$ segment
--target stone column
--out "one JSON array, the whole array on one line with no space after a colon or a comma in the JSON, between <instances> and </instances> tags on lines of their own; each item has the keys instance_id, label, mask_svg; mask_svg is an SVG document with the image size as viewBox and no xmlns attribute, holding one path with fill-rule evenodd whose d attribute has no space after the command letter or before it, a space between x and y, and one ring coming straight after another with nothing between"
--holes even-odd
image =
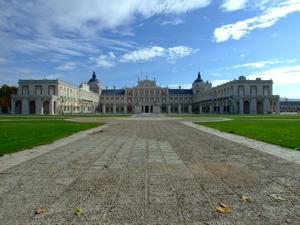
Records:
<instances>
[{"instance_id":1,"label":"stone column","mask_svg":"<svg viewBox=\"0 0 300 225\"><path fill-rule=\"evenodd\" d=\"M210 105L209 108L209 113L213 113L214 112L214 108L213 105Z\"/></svg>"},{"instance_id":2,"label":"stone column","mask_svg":"<svg viewBox=\"0 0 300 225\"><path fill-rule=\"evenodd\" d=\"M104 105L102 105L102 113L104 113L105 115L106 111L106 106Z\"/></svg>"},{"instance_id":3,"label":"stone column","mask_svg":"<svg viewBox=\"0 0 300 225\"><path fill-rule=\"evenodd\" d=\"M188 108L188 113L191 114L192 112L192 105L189 105Z\"/></svg>"},{"instance_id":4,"label":"stone column","mask_svg":"<svg viewBox=\"0 0 300 225\"><path fill-rule=\"evenodd\" d=\"M267 98L265 98L264 101L264 114L267 114L270 110L270 100Z\"/></svg>"},{"instance_id":5,"label":"stone column","mask_svg":"<svg viewBox=\"0 0 300 225\"><path fill-rule=\"evenodd\" d=\"M113 112L115 115L116 111L116 105L113 105Z\"/></svg>"},{"instance_id":6,"label":"stone column","mask_svg":"<svg viewBox=\"0 0 300 225\"><path fill-rule=\"evenodd\" d=\"M167 113L170 114L171 112L171 106L169 104L167 107Z\"/></svg>"},{"instance_id":7,"label":"stone column","mask_svg":"<svg viewBox=\"0 0 300 225\"><path fill-rule=\"evenodd\" d=\"M223 107L225 107L221 104L219 105L220 109L220 113L223 114Z\"/></svg>"},{"instance_id":8,"label":"stone column","mask_svg":"<svg viewBox=\"0 0 300 225\"><path fill-rule=\"evenodd\" d=\"M41 98L37 98L35 102L36 106L36 114L43 114L43 106L42 99Z\"/></svg>"},{"instance_id":9,"label":"stone column","mask_svg":"<svg viewBox=\"0 0 300 225\"><path fill-rule=\"evenodd\" d=\"M11 114L15 114L15 100L13 99L11 99ZM1 112L1 106L0 108L0 114Z\"/></svg>"},{"instance_id":10,"label":"stone column","mask_svg":"<svg viewBox=\"0 0 300 225\"><path fill-rule=\"evenodd\" d=\"M50 99L52 100L48 103L50 104L49 107L49 112L50 110L49 114L51 115L54 115L54 108L53 99Z\"/></svg>"},{"instance_id":11,"label":"stone column","mask_svg":"<svg viewBox=\"0 0 300 225\"><path fill-rule=\"evenodd\" d=\"M181 114L182 113L181 106L179 103L178 108L178 113Z\"/></svg>"},{"instance_id":12,"label":"stone column","mask_svg":"<svg viewBox=\"0 0 300 225\"><path fill-rule=\"evenodd\" d=\"M28 99L24 98L22 101L22 114L29 114L29 103Z\"/></svg>"},{"instance_id":13,"label":"stone column","mask_svg":"<svg viewBox=\"0 0 300 225\"><path fill-rule=\"evenodd\" d=\"M240 114L244 114L244 103L242 98L240 98L239 101L239 112Z\"/></svg>"},{"instance_id":14,"label":"stone column","mask_svg":"<svg viewBox=\"0 0 300 225\"><path fill-rule=\"evenodd\" d=\"M276 114L279 114L280 112L280 103L278 99L276 102Z\"/></svg>"},{"instance_id":15,"label":"stone column","mask_svg":"<svg viewBox=\"0 0 300 225\"><path fill-rule=\"evenodd\" d=\"M252 98L250 104L250 113L253 114L257 114L257 102L256 98Z\"/></svg>"},{"instance_id":16,"label":"stone column","mask_svg":"<svg viewBox=\"0 0 300 225\"><path fill-rule=\"evenodd\" d=\"M125 104L124 107L124 113L128 114L127 113L127 104Z\"/></svg>"},{"instance_id":17,"label":"stone column","mask_svg":"<svg viewBox=\"0 0 300 225\"><path fill-rule=\"evenodd\" d=\"M202 112L202 106L200 104L199 109L199 114L203 113Z\"/></svg>"}]
</instances>

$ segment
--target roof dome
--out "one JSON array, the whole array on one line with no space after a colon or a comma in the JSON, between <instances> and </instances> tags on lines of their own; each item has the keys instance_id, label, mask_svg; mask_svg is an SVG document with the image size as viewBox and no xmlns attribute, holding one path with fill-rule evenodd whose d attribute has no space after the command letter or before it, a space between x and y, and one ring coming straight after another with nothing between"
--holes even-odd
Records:
<instances>
[{"instance_id":1,"label":"roof dome","mask_svg":"<svg viewBox=\"0 0 300 225\"><path fill-rule=\"evenodd\" d=\"M92 75L92 77L88 82L88 83L93 82L99 82L99 81L96 77L96 75L95 70Z\"/></svg>"},{"instance_id":2,"label":"roof dome","mask_svg":"<svg viewBox=\"0 0 300 225\"><path fill-rule=\"evenodd\" d=\"M193 82L195 83L199 82L203 82L203 80L202 80L200 72L198 72L198 76L197 79Z\"/></svg>"},{"instance_id":3,"label":"roof dome","mask_svg":"<svg viewBox=\"0 0 300 225\"><path fill-rule=\"evenodd\" d=\"M246 77L244 76L239 76L239 80L246 80Z\"/></svg>"}]
</instances>

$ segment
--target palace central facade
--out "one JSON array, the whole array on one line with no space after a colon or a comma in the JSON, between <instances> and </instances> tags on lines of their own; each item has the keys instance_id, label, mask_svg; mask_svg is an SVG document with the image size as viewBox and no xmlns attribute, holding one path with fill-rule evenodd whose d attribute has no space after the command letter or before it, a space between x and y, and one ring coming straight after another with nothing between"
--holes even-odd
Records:
<instances>
[{"instance_id":1,"label":"palace central facade","mask_svg":"<svg viewBox=\"0 0 300 225\"><path fill-rule=\"evenodd\" d=\"M12 96L11 110L13 114L52 114L75 113L182 113L238 113L242 114L273 113L279 113L280 108L278 95L273 95L273 80L262 80L258 78L254 80L248 80L242 75L238 79L223 84L216 87L212 87L211 83L203 80L200 73L194 81L191 89L184 89L180 87L174 89L157 85L155 80L139 80L137 86L129 88L117 89L103 89L94 72L88 83L84 83L77 87L58 80L19 80L18 94Z\"/></svg>"}]
</instances>

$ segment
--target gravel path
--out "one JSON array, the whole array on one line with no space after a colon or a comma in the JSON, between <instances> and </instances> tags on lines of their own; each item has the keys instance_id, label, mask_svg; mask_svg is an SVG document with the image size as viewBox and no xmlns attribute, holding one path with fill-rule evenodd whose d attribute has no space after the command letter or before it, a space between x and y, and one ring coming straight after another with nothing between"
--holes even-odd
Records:
<instances>
[{"instance_id":1,"label":"gravel path","mask_svg":"<svg viewBox=\"0 0 300 225\"><path fill-rule=\"evenodd\" d=\"M245 146L187 126L178 120L148 119L146 116L140 120L104 119L110 125L101 132L95 132L80 139L33 158L0 172L0 224L127 224L217 224L257 224L266 225L299 224L300 218L299 196L300 184L300 165L271 155L251 149ZM220 203L225 203L232 209L232 213L222 213L215 211ZM240 201L241 195L246 195L251 201L244 203ZM36 208L45 208L45 213L35 215ZM80 208L82 212L81 216L74 215L75 208Z\"/></svg>"}]
</instances>

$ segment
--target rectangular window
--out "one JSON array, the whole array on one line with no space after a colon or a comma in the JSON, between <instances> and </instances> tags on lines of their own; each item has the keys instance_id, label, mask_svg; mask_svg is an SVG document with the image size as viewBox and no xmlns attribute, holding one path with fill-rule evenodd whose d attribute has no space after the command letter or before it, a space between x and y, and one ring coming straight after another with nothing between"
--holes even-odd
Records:
<instances>
[{"instance_id":1,"label":"rectangular window","mask_svg":"<svg viewBox=\"0 0 300 225\"><path fill-rule=\"evenodd\" d=\"M268 96L270 94L269 87L270 86L264 86L263 88L263 92L264 96Z\"/></svg>"},{"instance_id":2,"label":"rectangular window","mask_svg":"<svg viewBox=\"0 0 300 225\"><path fill-rule=\"evenodd\" d=\"M238 88L239 92L238 90L239 96L244 96L244 86L239 86Z\"/></svg>"},{"instance_id":3,"label":"rectangular window","mask_svg":"<svg viewBox=\"0 0 300 225\"><path fill-rule=\"evenodd\" d=\"M22 86L22 95L28 95L29 93L29 88L26 84L26 86Z\"/></svg>"},{"instance_id":4,"label":"rectangular window","mask_svg":"<svg viewBox=\"0 0 300 225\"><path fill-rule=\"evenodd\" d=\"M48 88L48 94L51 95L55 95L55 86L53 85L49 85Z\"/></svg>"},{"instance_id":5,"label":"rectangular window","mask_svg":"<svg viewBox=\"0 0 300 225\"><path fill-rule=\"evenodd\" d=\"M251 86L251 94L250 92L251 96L256 96L257 94L257 87L255 86Z\"/></svg>"},{"instance_id":6,"label":"rectangular window","mask_svg":"<svg viewBox=\"0 0 300 225\"><path fill-rule=\"evenodd\" d=\"M42 95L42 86L38 85L39 86L35 86L35 95L39 96Z\"/></svg>"}]
</instances>

